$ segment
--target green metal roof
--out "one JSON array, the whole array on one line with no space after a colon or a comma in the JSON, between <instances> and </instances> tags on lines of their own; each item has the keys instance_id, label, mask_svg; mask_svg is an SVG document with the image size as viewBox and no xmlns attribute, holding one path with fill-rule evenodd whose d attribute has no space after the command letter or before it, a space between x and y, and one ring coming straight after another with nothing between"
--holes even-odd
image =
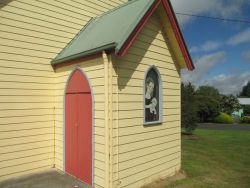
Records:
<instances>
[{"instance_id":1,"label":"green metal roof","mask_svg":"<svg viewBox=\"0 0 250 188\"><path fill-rule=\"evenodd\" d=\"M133 0L116 8L90 20L89 22L75 37L56 57L51 63L56 64L66 61L94 54L101 51L111 49L115 49L116 54L117 53L140 21L154 2L154 0Z\"/></svg>"}]
</instances>

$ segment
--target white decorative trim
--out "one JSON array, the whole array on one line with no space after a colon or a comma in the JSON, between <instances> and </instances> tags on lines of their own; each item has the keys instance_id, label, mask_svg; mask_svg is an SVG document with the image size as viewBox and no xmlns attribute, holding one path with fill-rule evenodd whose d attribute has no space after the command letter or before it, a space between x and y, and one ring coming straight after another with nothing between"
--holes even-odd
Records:
<instances>
[{"instance_id":1,"label":"white decorative trim","mask_svg":"<svg viewBox=\"0 0 250 188\"><path fill-rule=\"evenodd\" d=\"M91 91L92 103L92 187L94 187L94 98L93 91L89 78L88 78L86 73L82 70L82 68L77 65L73 68L73 69L69 75L67 80L65 89L64 90L63 108L63 171L66 172L65 167L65 109L66 105L65 101L66 97L66 91L70 80L72 76L76 70L79 70L87 80Z\"/></svg>"}]
</instances>

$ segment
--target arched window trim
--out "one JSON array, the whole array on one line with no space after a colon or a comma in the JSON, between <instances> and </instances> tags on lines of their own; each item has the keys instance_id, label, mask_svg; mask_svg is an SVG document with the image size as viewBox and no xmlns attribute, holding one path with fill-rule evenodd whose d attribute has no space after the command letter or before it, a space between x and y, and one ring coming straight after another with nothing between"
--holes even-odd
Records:
<instances>
[{"instance_id":1,"label":"arched window trim","mask_svg":"<svg viewBox=\"0 0 250 188\"><path fill-rule=\"evenodd\" d=\"M162 101L163 103L162 98L163 100L162 95L162 81L161 76L159 71L155 65L151 65L145 73L143 83L143 87L144 85L143 90L143 124L146 125L161 124L163 120L162 111ZM145 105L145 94L146 86L145 82L148 74L151 69L152 71L152 69L157 73L159 86L159 120L157 121L146 122Z\"/></svg>"}]
</instances>

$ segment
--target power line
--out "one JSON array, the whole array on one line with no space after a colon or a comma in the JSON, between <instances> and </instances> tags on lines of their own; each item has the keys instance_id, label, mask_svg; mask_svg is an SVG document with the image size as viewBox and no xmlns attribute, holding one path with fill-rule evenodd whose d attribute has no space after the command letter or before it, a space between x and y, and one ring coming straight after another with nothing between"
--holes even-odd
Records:
<instances>
[{"instance_id":1,"label":"power line","mask_svg":"<svg viewBox=\"0 0 250 188\"><path fill-rule=\"evenodd\" d=\"M194 17L209 19L217 20L221 21L236 22L245 23L250 24L250 20L236 19L230 19L217 17L213 17L201 15L188 14L186 13L175 12L175 14L180 15Z\"/></svg>"}]
</instances>

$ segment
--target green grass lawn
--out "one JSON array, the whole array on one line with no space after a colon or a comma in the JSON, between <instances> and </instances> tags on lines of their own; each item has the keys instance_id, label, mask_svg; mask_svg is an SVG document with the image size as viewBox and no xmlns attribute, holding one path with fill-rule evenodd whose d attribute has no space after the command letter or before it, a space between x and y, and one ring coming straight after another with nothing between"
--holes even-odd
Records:
<instances>
[{"instance_id":1,"label":"green grass lawn","mask_svg":"<svg viewBox=\"0 0 250 188\"><path fill-rule=\"evenodd\" d=\"M194 136L182 136L182 169L188 174L186 179L173 182L164 188L237 188L250 188L250 131L230 131L197 129Z\"/></svg>"}]
</instances>

